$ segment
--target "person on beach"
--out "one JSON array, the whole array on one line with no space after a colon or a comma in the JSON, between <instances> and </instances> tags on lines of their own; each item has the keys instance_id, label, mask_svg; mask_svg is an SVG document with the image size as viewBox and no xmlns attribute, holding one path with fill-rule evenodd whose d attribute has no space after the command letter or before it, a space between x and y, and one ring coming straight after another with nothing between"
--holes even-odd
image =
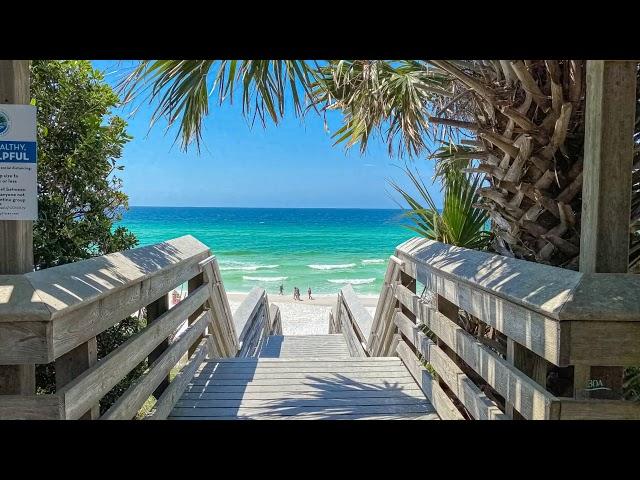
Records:
<instances>
[{"instance_id":1,"label":"person on beach","mask_svg":"<svg viewBox=\"0 0 640 480\"><path fill-rule=\"evenodd\" d=\"M311 300L313 300L312 296L312 292L310 286L308 289L308 298Z\"/></svg>"},{"instance_id":2,"label":"person on beach","mask_svg":"<svg viewBox=\"0 0 640 480\"><path fill-rule=\"evenodd\" d=\"M281 284L279 288L279 293L280 295L284 295L283 291L284 289L283 284Z\"/></svg>"}]
</instances>

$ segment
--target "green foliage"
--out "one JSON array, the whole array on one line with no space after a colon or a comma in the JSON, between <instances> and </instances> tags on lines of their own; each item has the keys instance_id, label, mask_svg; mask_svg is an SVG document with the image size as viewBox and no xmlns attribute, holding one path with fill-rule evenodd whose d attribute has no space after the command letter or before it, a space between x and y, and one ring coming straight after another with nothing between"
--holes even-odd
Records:
<instances>
[{"instance_id":1,"label":"green foliage","mask_svg":"<svg viewBox=\"0 0 640 480\"><path fill-rule=\"evenodd\" d=\"M120 89L125 93L125 103L144 94L149 102L159 101L152 117L152 124L162 117L166 119L169 127L179 120L178 137L181 137L182 148L186 150L189 144L195 141L198 148L202 137L202 123L209 111L209 96L216 91L218 103L222 104L228 99L232 103L236 89L241 89L243 112L247 117L259 118L264 126L268 117L276 124L285 112L287 93L290 89L295 114L302 114L304 101L314 71L307 62L295 60L162 60L150 61L141 61L129 76L122 81Z\"/></svg>"},{"instance_id":2,"label":"green foliage","mask_svg":"<svg viewBox=\"0 0 640 480\"><path fill-rule=\"evenodd\" d=\"M408 168L403 168L404 172L418 192L418 199L409 193L395 182L391 181L391 186L400 194L408 206L408 210L403 214L414 224L406 227L427 238L457 246L481 250L486 248L490 239L490 234L485 228L488 217L487 211L473 206L480 200L477 191L482 182L482 176L476 174L466 175L456 170L451 170L442 177L444 189L443 210L439 211L426 185L419 175Z\"/></svg>"},{"instance_id":3,"label":"green foliage","mask_svg":"<svg viewBox=\"0 0 640 480\"><path fill-rule=\"evenodd\" d=\"M37 269L45 268L129 248L137 243L135 237L121 226L112 231L112 224L120 218L120 211L127 206L127 197L121 190L121 181L112 174L122 167L116 164L124 146L131 138L125 132L126 123L122 118L112 115L110 110L118 104L118 97L104 81L101 73L93 69L89 61L53 61L37 60L32 63L31 72L32 83L31 91L38 108L38 197L39 218L34 227L34 261Z\"/></svg>"},{"instance_id":4,"label":"green foliage","mask_svg":"<svg viewBox=\"0 0 640 480\"><path fill-rule=\"evenodd\" d=\"M88 61L56 61L36 60L31 65L31 91L38 109L38 189L39 217L34 226L34 263L37 269L41 269L127 249L136 245L137 241L134 235L122 227L113 229L113 225L120 217L121 210L127 207L127 196L120 190L122 182L112 174L123 167L116 164L124 146L130 139L125 130L126 124L122 118L112 115L111 111L119 102L118 97ZM129 317L98 335L98 356L103 357L143 327L144 323L137 318ZM54 364L37 366L37 389L43 393L53 393L55 389ZM142 373L145 365L140 365L104 399L101 406L104 410L131 381Z\"/></svg>"},{"instance_id":5,"label":"green foliage","mask_svg":"<svg viewBox=\"0 0 640 480\"><path fill-rule=\"evenodd\" d=\"M426 141L429 136L429 106L451 96L449 89L450 80L422 62L405 60L393 62L380 60L340 60L330 62L325 66L319 67L312 89L314 103L325 109L339 109L343 114L343 125L334 135L336 143L345 142L348 148L358 143L363 153L366 149L370 136L386 127L386 132L381 135L386 138L390 155L395 149L399 156L404 154L417 155L426 148Z\"/></svg>"}]
</instances>

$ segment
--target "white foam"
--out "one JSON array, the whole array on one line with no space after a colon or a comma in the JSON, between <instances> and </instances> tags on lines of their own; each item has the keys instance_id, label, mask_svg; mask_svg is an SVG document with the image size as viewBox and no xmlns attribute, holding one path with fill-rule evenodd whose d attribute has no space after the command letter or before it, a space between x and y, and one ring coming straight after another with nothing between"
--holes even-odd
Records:
<instances>
[{"instance_id":1,"label":"white foam","mask_svg":"<svg viewBox=\"0 0 640 480\"><path fill-rule=\"evenodd\" d=\"M376 278L367 278L365 279L328 279L327 281L331 283L344 284L351 284L355 285L364 284L369 284L375 282Z\"/></svg>"},{"instance_id":2,"label":"white foam","mask_svg":"<svg viewBox=\"0 0 640 480\"><path fill-rule=\"evenodd\" d=\"M261 277L243 276L242 278L245 280L257 281L272 282L282 281L288 279L288 277L287 276L275 277Z\"/></svg>"},{"instance_id":3,"label":"white foam","mask_svg":"<svg viewBox=\"0 0 640 480\"><path fill-rule=\"evenodd\" d=\"M221 271L256 271L260 269L274 269L279 267L279 265L245 265L243 266L221 266L219 267Z\"/></svg>"},{"instance_id":4,"label":"white foam","mask_svg":"<svg viewBox=\"0 0 640 480\"><path fill-rule=\"evenodd\" d=\"M380 264L384 263L385 260L383 259L365 259L360 262L363 264Z\"/></svg>"},{"instance_id":5,"label":"white foam","mask_svg":"<svg viewBox=\"0 0 640 480\"><path fill-rule=\"evenodd\" d=\"M306 265L310 268L313 269L322 270L343 269L355 267L357 265L354 263L351 263L347 264L320 264Z\"/></svg>"}]
</instances>

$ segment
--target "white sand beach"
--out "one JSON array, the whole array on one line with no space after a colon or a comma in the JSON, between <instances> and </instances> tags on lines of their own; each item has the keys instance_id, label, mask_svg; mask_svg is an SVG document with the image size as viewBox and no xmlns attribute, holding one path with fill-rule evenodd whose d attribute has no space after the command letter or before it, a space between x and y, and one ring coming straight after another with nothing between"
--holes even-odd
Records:
<instances>
[{"instance_id":1,"label":"white sand beach","mask_svg":"<svg viewBox=\"0 0 640 480\"><path fill-rule=\"evenodd\" d=\"M290 335L327 334L329 325L329 313L336 303L337 294L332 295L313 295L313 301L303 297L302 301L294 300L290 295L269 295L269 303L277 305L281 312L283 335ZM359 297L363 305L373 317L378 300L377 296ZM233 293L228 293L229 300L232 311L236 310L247 294Z\"/></svg>"},{"instance_id":2,"label":"white sand beach","mask_svg":"<svg viewBox=\"0 0 640 480\"><path fill-rule=\"evenodd\" d=\"M276 304L279 308L281 313L283 334L288 335L328 334L329 313L336 303L337 294L329 295L313 295L313 300L303 297L302 301L295 300L289 295L269 294L269 304ZM359 298L363 305L373 317L378 300L378 296L360 296ZM234 312L246 297L247 293L228 293L230 308Z\"/></svg>"}]
</instances>

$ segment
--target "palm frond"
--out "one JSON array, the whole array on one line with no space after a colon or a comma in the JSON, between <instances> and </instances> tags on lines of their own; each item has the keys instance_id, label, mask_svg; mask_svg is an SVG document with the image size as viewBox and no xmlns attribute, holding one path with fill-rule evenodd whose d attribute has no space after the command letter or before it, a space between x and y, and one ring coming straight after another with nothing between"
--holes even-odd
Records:
<instances>
[{"instance_id":1,"label":"palm frond","mask_svg":"<svg viewBox=\"0 0 640 480\"><path fill-rule=\"evenodd\" d=\"M294 114L301 115L305 112L304 105L311 93L310 87L315 77L315 70L308 62L297 60L148 60L140 62L120 84L119 89L124 95L124 102L128 103L143 96L150 104L158 102L151 119L152 126L160 117L166 119L169 128L179 121L179 128L176 139L181 138L182 148L186 150L193 141L199 149L201 138L203 121L209 112L209 98L215 91L218 105L228 100L232 104L237 87L242 89L242 110L245 117L259 118L264 127L268 119L277 124L285 113L287 96L290 91Z\"/></svg>"},{"instance_id":2,"label":"palm frond","mask_svg":"<svg viewBox=\"0 0 640 480\"><path fill-rule=\"evenodd\" d=\"M424 182L417 172L416 173L406 166L403 170L412 185L418 192L418 198L410 194L395 181L390 182L391 186L402 198L407 205L406 210L403 214L411 223L407 228L427 238L462 247L476 249L485 249L490 241L490 234L486 229L488 215L486 211L475 206L480 199L477 191L481 186L483 179L479 174L467 175L453 169L446 175L442 177L444 188L443 209L439 211L433 198Z\"/></svg>"}]
</instances>

